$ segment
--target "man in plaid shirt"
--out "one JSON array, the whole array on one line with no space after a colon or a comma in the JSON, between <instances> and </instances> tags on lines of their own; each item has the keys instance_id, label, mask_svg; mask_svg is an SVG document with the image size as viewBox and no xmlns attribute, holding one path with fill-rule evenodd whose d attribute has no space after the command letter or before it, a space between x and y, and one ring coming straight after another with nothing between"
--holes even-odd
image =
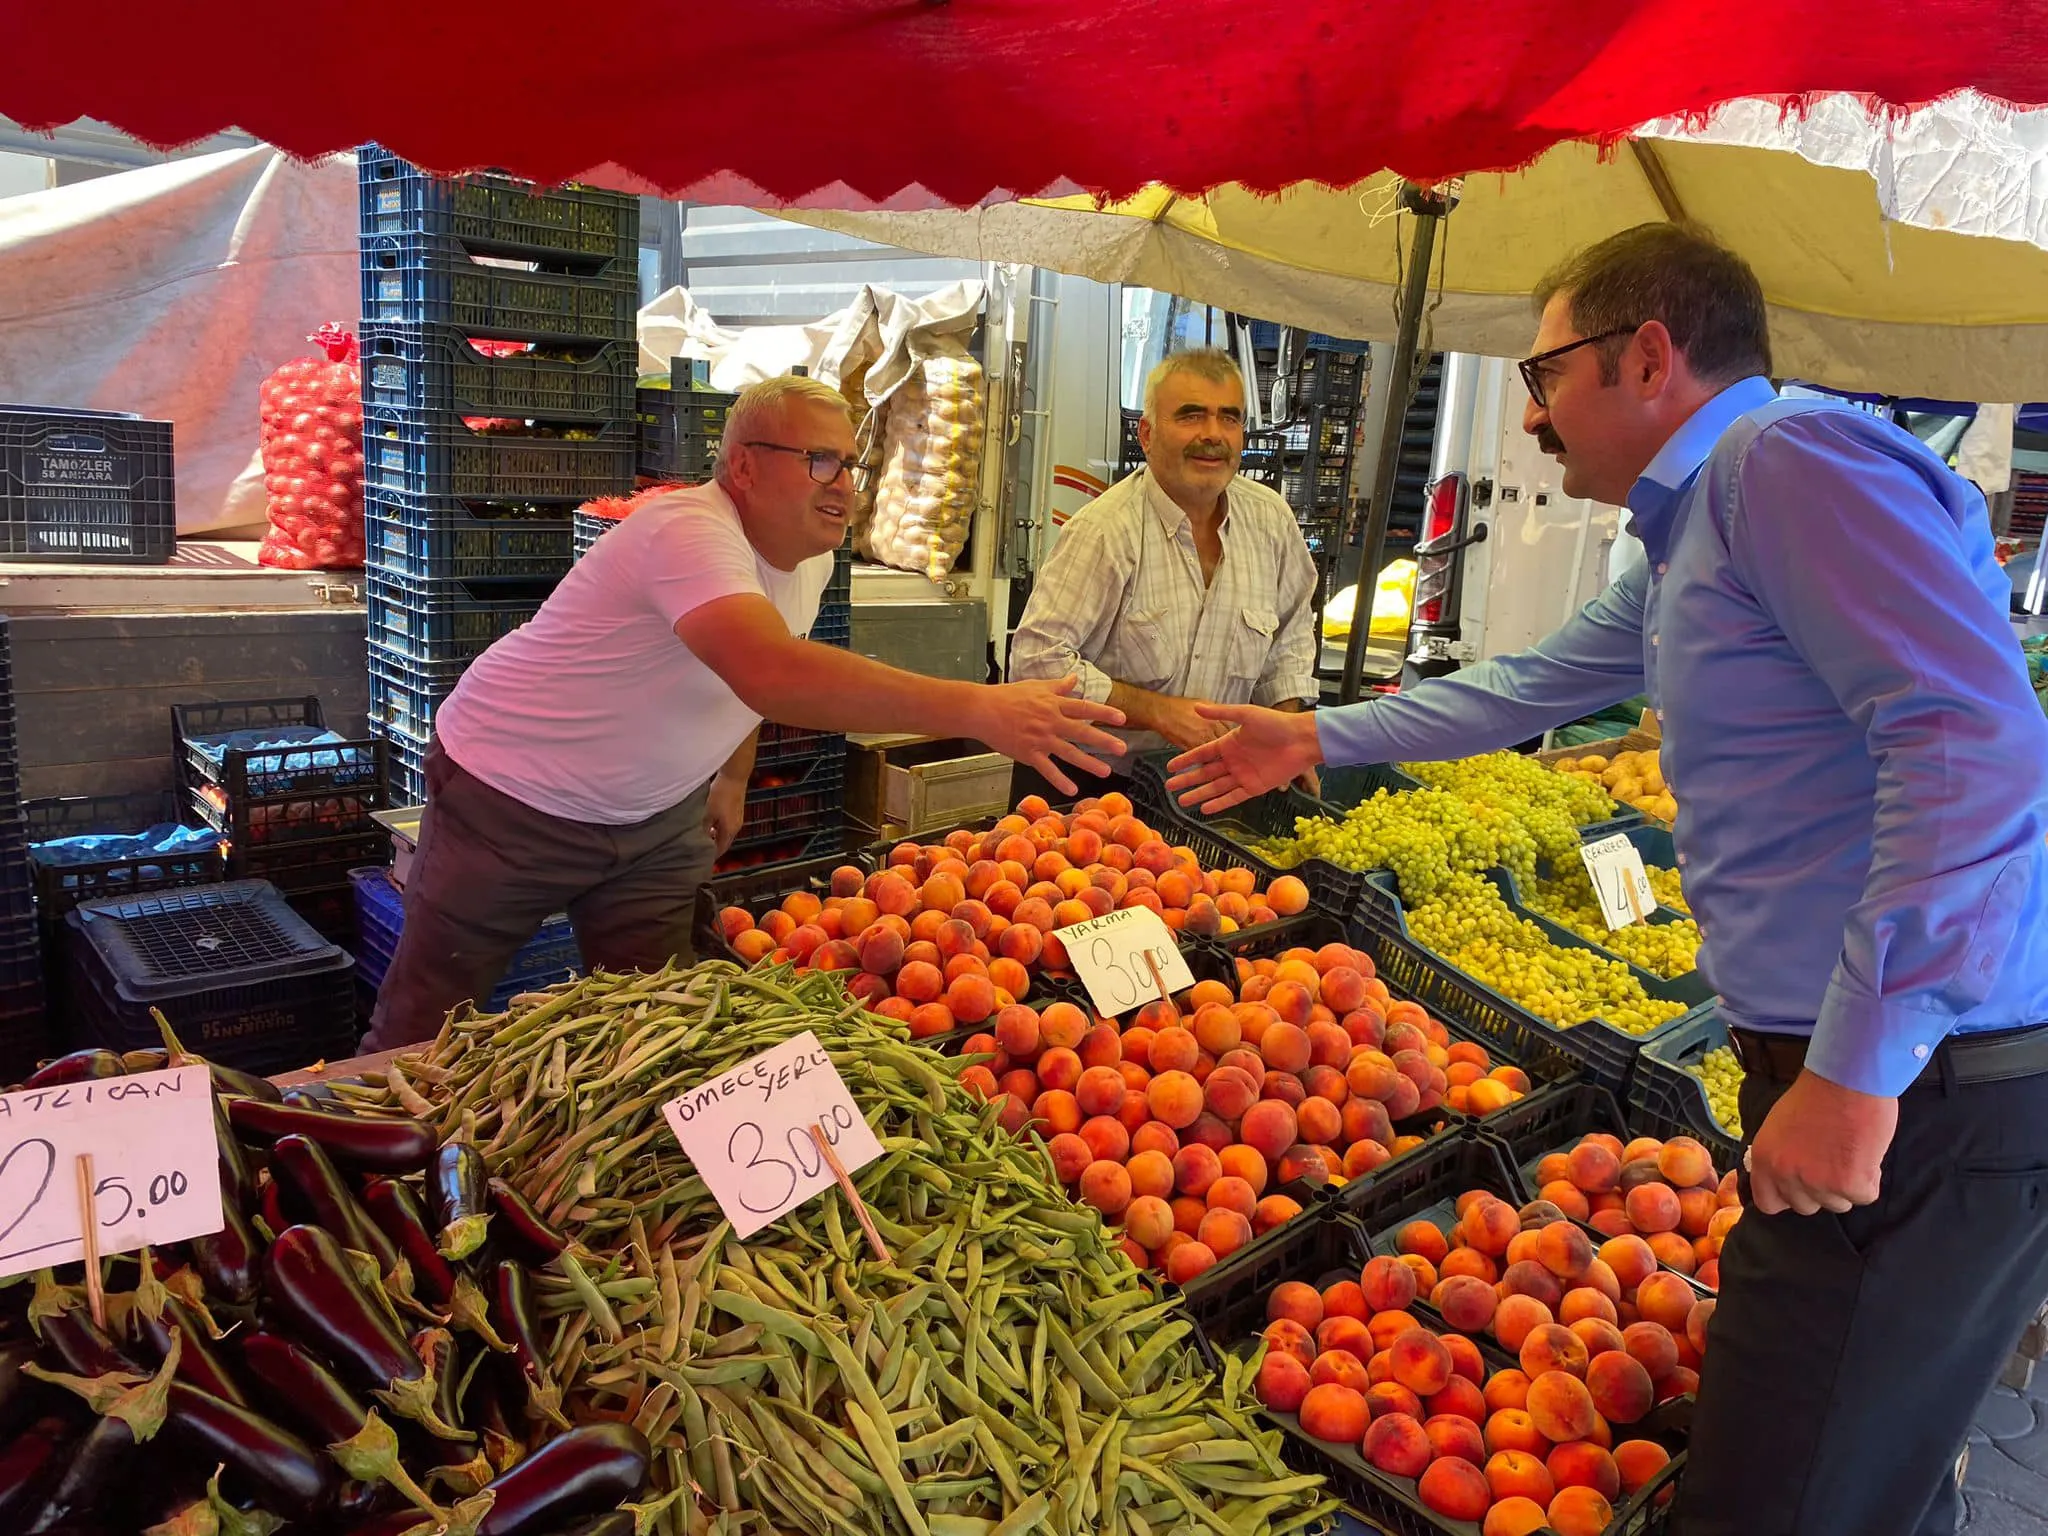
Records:
<instances>
[{"instance_id":1,"label":"man in plaid shirt","mask_svg":"<svg viewBox=\"0 0 2048 1536\"><path fill-rule=\"evenodd\" d=\"M1226 351L1205 348L1170 354L1147 378L1139 434L1147 466L1108 489L1069 521L1040 574L1010 647L1008 675L1013 680L1079 677L1078 695L1122 710L1131 754L1166 746L1185 751L1218 735L1221 727L1196 713L1197 703L1251 703L1292 712L1316 701L1314 595L1317 574L1293 511L1276 492L1237 476L1245 432L1244 384L1236 363ZM1037 775L1021 765L1013 779L1013 801L1045 789Z\"/></svg>"}]
</instances>

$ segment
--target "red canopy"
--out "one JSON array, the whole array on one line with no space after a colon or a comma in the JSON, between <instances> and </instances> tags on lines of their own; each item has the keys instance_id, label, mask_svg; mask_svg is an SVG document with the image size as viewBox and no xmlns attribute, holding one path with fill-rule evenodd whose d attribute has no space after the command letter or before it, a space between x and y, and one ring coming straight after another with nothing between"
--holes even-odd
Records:
<instances>
[{"instance_id":1,"label":"red canopy","mask_svg":"<svg viewBox=\"0 0 2048 1536\"><path fill-rule=\"evenodd\" d=\"M1611 136L1649 119L1741 96L1848 90L1907 107L1967 86L2018 104L2048 103L2048 9L2033 0L1382 0L779 0L576 3L572 0L230 1L95 8L50 0L14 0L1 10L0 111L33 128L94 116L161 147L235 126L307 158L373 139L438 172L496 166L547 183L609 165L613 179L682 194L722 171L746 179L757 201L847 203L846 189L879 201L917 184L948 203L1080 188L1121 196L1152 180L1192 192L1227 180L1266 190L1304 179L1344 184L1389 166L1420 178L1523 164L1560 138Z\"/></svg>"}]
</instances>

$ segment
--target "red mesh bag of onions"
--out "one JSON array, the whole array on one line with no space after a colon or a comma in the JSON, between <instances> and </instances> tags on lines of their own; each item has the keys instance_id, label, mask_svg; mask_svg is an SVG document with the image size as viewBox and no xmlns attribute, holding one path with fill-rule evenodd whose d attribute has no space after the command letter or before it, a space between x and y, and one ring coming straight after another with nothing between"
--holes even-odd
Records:
<instances>
[{"instance_id":1,"label":"red mesh bag of onions","mask_svg":"<svg viewBox=\"0 0 2048 1536\"><path fill-rule=\"evenodd\" d=\"M364 565L364 527L362 426L358 353L354 334L330 321L310 338L326 355L295 358L276 369L261 386L261 444L270 528L260 547L258 560L263 566L299 570L350 568Z\"/></svg>"}]
</instances>

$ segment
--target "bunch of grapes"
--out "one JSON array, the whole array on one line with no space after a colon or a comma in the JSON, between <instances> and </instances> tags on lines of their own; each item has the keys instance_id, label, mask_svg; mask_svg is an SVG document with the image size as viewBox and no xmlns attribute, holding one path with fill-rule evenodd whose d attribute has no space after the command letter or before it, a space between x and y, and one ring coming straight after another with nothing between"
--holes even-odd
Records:
<instances>
[{"instance_id":1,"label":"bunch of grapes","mask_svg":"<svg viewBox=\"0 0 2048 1536\"><path fill-rule=\"evenodd\" d=\"M1715 1119L1730 1135L1739 1137L1743 1134L1739 1106L1739 1093L1744 1077L1743 1069L1731 1048L1723 1046L1708 1052L1701 1062L1685 1069L1704 1084L1710 1109Z\"/></svg>"},{"instance_id":2,"label":"bunch of grapes","mask_svg":"<svg viewBox=\"0 0 2048 1536\"><path fill-rule=\"evenodd\" d=\"M1411 763L1399 765L1403 771L1432 787L1452 792L1472 802L1492 806L1520 819L1527 826L1543 857L1554 861L1575 854L1580 828L1618 815L1616 804L1597 784L1556 773L1532 757L1504 751L1448 762Z\"/></svg>"},{"instance_id":3,"label":"bunch of grapes","mask_svg":"<svg viewBox=\"0 0 2048 1536\"><path fill-rule=\"evenodd\" d=\"M1582 861L1555 866L1557 874L1520 886L1523 902L1531 910L1650 973L1668 979L1690 973L1696 968L1700 936L1698 927L1689 917L1672 923L1631 924L1618 930L1609 930ZM1651 871L1653 890L1656 885L1654 875L1671 871Z\"/></svg>"},{"instance_id":4,"label":"bunch of grapes","mask_svg":"<svg viewBox=\"0 0 2048 1536\"><path fill-rule=\"evenodd\" d=\"M1517 817L1496 807L1472 803L1454 794L1432 790L1392 793L1382 790L1337 821L1327 817L1298 818L1292 838L1272 838L1254 846L1257 853L1278 866L1291 867L1313 857L1350 870L1387 869L1395 874L1404 900L1422 900L1438 890L1447 876L1458 871L1477 872L1499 864L1523 878L1533 878L1539 848L1526 827Z\"/></svg>"}]
</instances>

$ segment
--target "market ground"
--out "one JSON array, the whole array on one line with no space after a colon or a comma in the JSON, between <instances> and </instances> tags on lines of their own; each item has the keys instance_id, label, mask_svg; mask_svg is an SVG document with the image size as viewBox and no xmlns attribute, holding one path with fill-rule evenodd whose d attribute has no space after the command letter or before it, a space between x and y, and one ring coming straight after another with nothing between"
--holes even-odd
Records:
<instances>
[{"instance_id":1,"label":"market ground","mask_svg":"<svg viewBox=\"0 0 2048 1536\"><path fill-rule=\"evenodd\" d=\"M2048 1367L2037 1369L2030 1389L2023 1393L1996 1386L1978 1412L1970 1438L1970 1460L1964 1486L1963 1536L2041 1536L2048 1528ZM1372 1536L1372 1528L1347 1515L1340 1526L1340 1536Z\"/></svg>"}]
</instances>

